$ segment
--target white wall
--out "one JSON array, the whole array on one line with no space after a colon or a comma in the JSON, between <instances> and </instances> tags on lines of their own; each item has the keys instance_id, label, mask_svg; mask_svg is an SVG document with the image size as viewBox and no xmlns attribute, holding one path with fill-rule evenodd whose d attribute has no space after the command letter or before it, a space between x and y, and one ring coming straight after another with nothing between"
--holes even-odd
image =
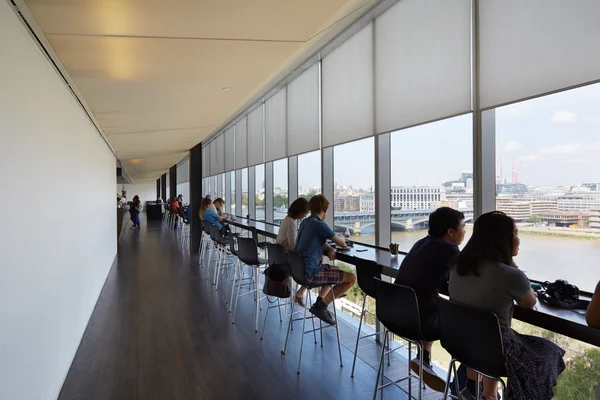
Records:
<instances>
[{"instance_id":1,"label":"white wall","mask_svg":"<svg viewBox=\"0 0 600 400\"><path fill-rule=\"evenodd\" d=\"M57 397L116 254L115 158L66 87L5 1L0 0L0 164L4 179L1 196L5 204L0 231L0 399L38 400L53 399Z\"/></svg>"},{"instance_id":2,"label":"white wall","mask_svg":"<svg viewBox=\"0 0 600 400\"><path fill-rule=\"evenodd\" d=\"M136 184L124 184L126 185L118 184L116 186L117 190L116 194L120 195L124 185L127 194L127 198L130 202L136 194L139 196L142 203L144 206L146 201L153 201L157 200L156 193L156 181L154 181Z\"/></svg>"}]
</instances>

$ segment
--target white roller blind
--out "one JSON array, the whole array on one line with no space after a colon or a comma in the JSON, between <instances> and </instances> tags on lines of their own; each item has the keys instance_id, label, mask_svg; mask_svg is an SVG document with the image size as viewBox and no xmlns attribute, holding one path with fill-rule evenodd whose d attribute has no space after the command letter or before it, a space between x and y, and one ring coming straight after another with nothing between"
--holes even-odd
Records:
<instances>
[{"instance_id":1,"label":"white roller blind","mask_svg":"<svg viewBox=\"0 0 600 400\"><path fill-rule=\"evenodd\" d=\"M329 146L373 135L373 24L371 23L355 34L322 60L322 67L323 147Z\"/></svg>"},{"instance_id":2,"label":"white roller blind","mask_svg":"<svg viewBox=\"0 0 600 400\"><path fill-rule=\"evenodd\" d=\"M231 127L225 131L224 136L225 158L225 171L230 171L235 169L235 134L234 127Z\"/></svg>"},{"instance_id":3,"label":"white roller blind","mask_svg":"<svg viewBox=\"0 0 600 400\"><path fill-rule=\"evenodd\" d=\"M224 139L224 134L222 133L215 139L216 151L217 155L216 164L216 173L223 173L225 169L225 155L224 148L225 144Z\"/></svg>"},{"instance_id":4,"label":"white roller blind","mask_svg":"<svg viewBox=\"0 0 600 400\"><path fill-rule=\"evenodd\" d=\"M600 53L598 49L600 41L600 0L579 0L575 1L563 0L503 0L501 1L482 1L479 6L480 20L479 32L480 36L480 104L485 108L509 102L600 79Z\"/></svg>"},{"instance_id":5,"label":"white roller blind","mask_svg":"<svg viewBox=\"0 0 600 400\"><path fill-rule=\"evenodd\" d=\"M211 176L217 174L218 166L217 160L218 158L218 154L217 145L215 140L212 140L209 145L210 151L210 174Z\"/></svg>"},{"instance_id":6,"label":"white roller blind","mask_svg":"<svg viewBox=\"0 0 600 400\"><path fill-rule=\"evenodd\" d=\"M238 169L247 167L248 163L247 154L247 118L245 117L235 124L235 168Z\"/></svg>"},{"instance_id":7,"label":"white roller blind","mask_svg":"<svg viewBox=\"0 0 600 400\"><path fill-rule=\"evenodd\" d=\"M289 83L287 89L287 150L288 156L294 155L315 150L319 148L319 94L320 90L319 81L319 65L315 64Z\"/></svg>"},{"instance_id":8,"label":"white roller blind","mask_svg":"<svg viewBox=\"0 0 600 400\"><path fill-rule=\"evenodd\" d=\"M202 153L202 173L203 177L207 177L210 176L210 156L209 149L208 145L203 144Z\"/></svg>"},{"instance_id":9,"label":"white roller blind","mask_svg":"<svg viewBox=\"0 0 600 400\"><path fill-rule=\"evenodd\" d=\"M376 133L385 132L471 111L471 60L470 17L471 9L470 0L401 0L375 20Z\"/></svg>"},{"instance_id":10,"label":"white roller blind","mask_svg":"<svg viewBox=\"0 0 600 400\"><path fill-rule=\"evenodd\" d=\"M287 153L286 140L286 88L283 88L265 102L265 161L267 162L286 157Z\"/></svg>"},{"instance_id":11,"label":"white roller blind","mask_svg":"<svg viewBox=\"0 0 600 400\"><path fill-rule=\"evenodd\" d=\"M263 105L261 105L252 111L247 117L248 121L248 165L250 166L262 163L264 162L264 157L263 153L264 149L263 137L264 131Z\"/></svg>"},{"instance_id":12,"label":"white roller blind","mask_svg":"<svg viewBox=\"0 0 600 400\"><path fill-rule=\"evenodd\" d=\"M176 184L180 184L182 183L189 182L189 158L186 158L178 163L176 167Z\"/></svg>"}]
</instances>

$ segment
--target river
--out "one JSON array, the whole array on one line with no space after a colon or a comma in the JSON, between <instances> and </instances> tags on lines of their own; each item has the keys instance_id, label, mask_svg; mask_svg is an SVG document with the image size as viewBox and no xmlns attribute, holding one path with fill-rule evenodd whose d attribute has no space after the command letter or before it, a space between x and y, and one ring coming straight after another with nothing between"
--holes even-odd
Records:
<instances>
[{"instance_id":1,"label":"river","mask_svg":"<svg viewBox=\"0 0 600 400\"><path fill-rule=\"evenodd\" d=\"M565 279L586 291L593 292L600 278L600 240L575 237L557 236L529 233L531 232L519 231L521 242L519 254L515 259L520 268L527 274L530 279L553 281L557 279ZM408 251L417 240L426 235L426 230L415 230L417 231L392 232L394 242L398 243L401 251ZM355 241L374 244L376 236L372 233L365 233L360 235L353 235L350 239ZM471 234L471 230L467 229L467 234L461 248L466 244ZM257 210L258 215L264 216L264 210Z\"/></svg>"}]
</instances>

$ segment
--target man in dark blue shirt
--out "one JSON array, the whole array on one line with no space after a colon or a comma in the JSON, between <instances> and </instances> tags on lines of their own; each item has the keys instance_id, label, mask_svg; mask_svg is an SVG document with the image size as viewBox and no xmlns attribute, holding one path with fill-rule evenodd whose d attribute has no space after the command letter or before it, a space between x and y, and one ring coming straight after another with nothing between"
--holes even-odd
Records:
<instances>
[{"instance_id":1,"label":"man in dark blue shirt","mask_svg":"<svg viewBox=\"0 0 600 400\"><path fill-rule=\"evenodd\" d=\"M317 195L310 198L309 205L311 215L302 221L297 235L295 251L301 254L303 260L305 276L309 283L316 286L322 286L316 301L310 309L311 313L326 323L333 325L337 323L327 308L334 298L330 292L331 286L337 299L348 290L357 282L354 274L345 272L334 266L327 264L322 264L322 257L325 250L330 260L335 260L335 250L325 242L328 238L343 248L347 247L345 240L339 237L324 221L330 202L322 195Z\"/></svg>"},{"instance_id":2,"label":"man in dark blue shirt","mask_svg":"<svg viewBox=\"0 0 600 400\"><path fill-rule=\"evenodd\" d=\"M395 283L413 288L417 296L420 314L422 334L428 341L421 341L424 349L423 360L424 382L433 389L443 392L445 388L445 381L436 375L431 366L431 350L433 342L440 339L439 317L436 302L440 290L447 287L450 266L460 252L458 247L463 241L465 234L464 214L449 207L442 207L431 213L429 219L429 229L428 236L416 242L402 262ZM417 374L419 371L419 355L411 361L411 367Z\"/></svg>"}]
</instances>

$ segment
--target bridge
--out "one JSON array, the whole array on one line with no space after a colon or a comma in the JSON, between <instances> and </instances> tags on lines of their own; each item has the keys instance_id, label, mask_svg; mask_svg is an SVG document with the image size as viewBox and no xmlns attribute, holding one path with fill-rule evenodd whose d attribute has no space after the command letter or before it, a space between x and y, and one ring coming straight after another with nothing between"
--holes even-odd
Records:
<instances>
[{"instance_id":1,"label":"bridge","mask_svg":"<svg viewBox=\"0 0 600 400\"><path fill-rule=\"evenodd\" d=\"M348 211L334 213L334 230L341 232L348 229L351 234L372 228L375 226L375 212L371 211L354 212ZM433 210L391 210L391 223L392 231L400 231L427 228L428 224L429 216ZM465 216L465 222L473 222L473 210L468 209L466 210L461 210ZM282 219L275 218L274 223L280 224Z\"/></svg>"}]
</instances>

